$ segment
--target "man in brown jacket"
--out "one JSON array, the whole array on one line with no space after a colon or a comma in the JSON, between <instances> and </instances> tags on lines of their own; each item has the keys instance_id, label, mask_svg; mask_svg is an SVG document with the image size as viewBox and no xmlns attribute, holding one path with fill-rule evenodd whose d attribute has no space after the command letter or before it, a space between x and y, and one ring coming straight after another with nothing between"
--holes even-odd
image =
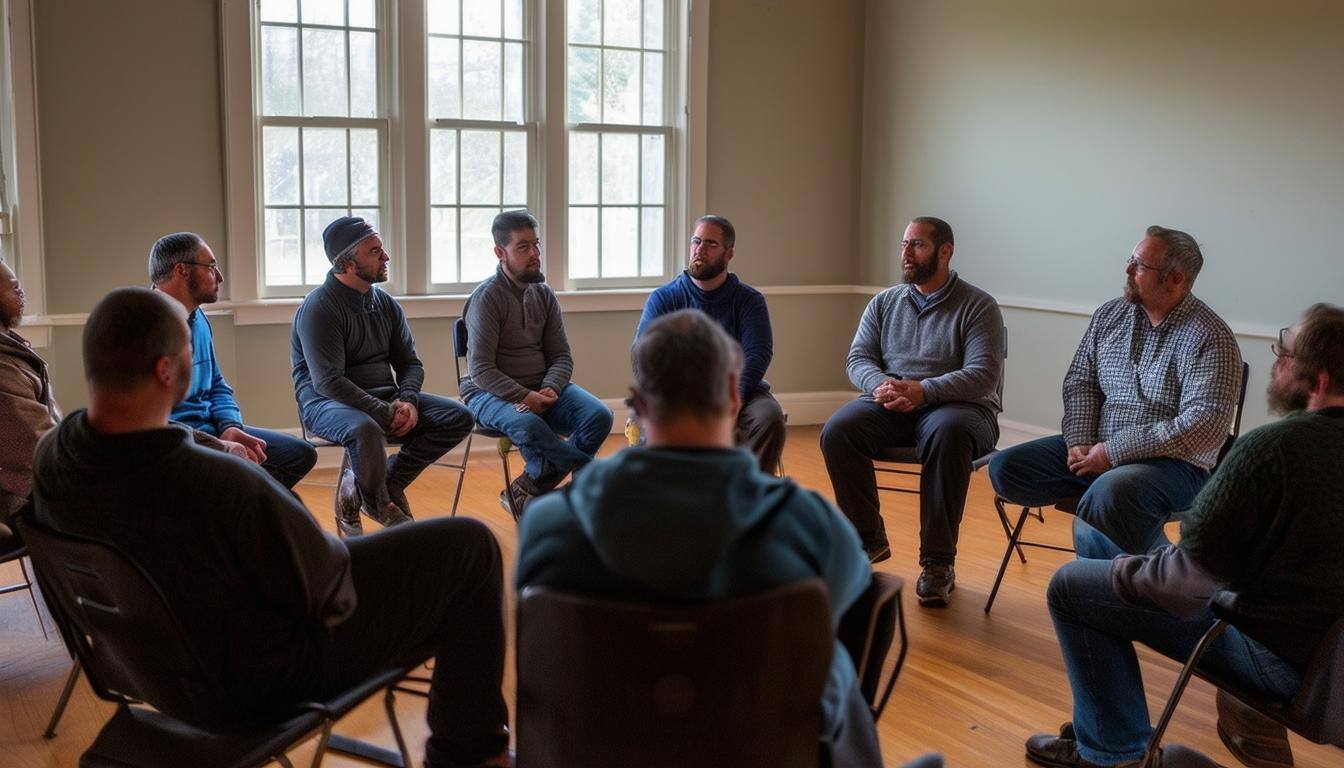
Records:
<instances>
[{"instance_id":1,"label":"man in brown jacket","mask_svg":"<svg viewBox=\"0 0 1344 768\"><path fill-rule=\"evenodd\" d=\"M14 271L0 260L0 523L26 504L32 490L32 467L34 448L39 438L58 423L61 414L52 394L45 362L14 329L20 324L25 304L24 295Z\"/></svg>"}]
</instances>

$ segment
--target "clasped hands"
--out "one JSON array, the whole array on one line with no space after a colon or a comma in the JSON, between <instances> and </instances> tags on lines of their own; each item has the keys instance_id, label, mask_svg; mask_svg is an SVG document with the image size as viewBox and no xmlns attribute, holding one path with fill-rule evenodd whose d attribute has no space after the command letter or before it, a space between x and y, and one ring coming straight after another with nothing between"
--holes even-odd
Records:
<instances>
[{"instance_id":1,"label":"clasped hands","mask_svg":"<svg viewBox=\"0 0 1344 768\"><path fill-rule=\"evenodd\" d=\"M248 434L236 426L231 426L221 432L219 438L228 453L237 457L256 464L262 464L266 459L266 451L267 443L260 438Z\"/></svg>"},{"instance_id":2,"label":"clasped hands","mask_svg":"<svg viewBox=\"0 0 1344 768\"><path fill-rule=\"evenodd\" d=\"M1067 464L1070 471L1079 476L1094 475L1100 475L1113 467L1106 451L1105 443L1099 442L1091 445L1084 444L1071 446L1068 449Z\"/></svg>"},{"instance_id":3,"label":"clasped hands","mask_svg":"<svg viewBox=\"0 0 1344 768\"><path fill-rule=\"evenodd\" d=\"M388 434L394 437L402 437L414 428L418 421L418 409L411 403L399 400L395 400L391 403L394 409L394 415L387 429Z\"/></svg>"},{"instance_id":4,"label":"clasped hands","mask_svg":"<svg viewBox=\"0 0 1344 768\"><path fill-rule=\"evenodd\" d=\"M551 408L558 399L558 394L554 388L547 386L535 391L529 391L522 401L515 404L515 411L522 412L543 413Z\"/></svg>"},{"instance_id":5,"label":"clasped hands","mask_svg":"<svg viewBox=\"0 0 1344 768\"><path fill-rule=\"evenodd\" d=\"M888 378L878 385L872 392L874 400L888 410L903 412L911 412L920 406L924 399L924 391L919 381Z\"/></svg>"}]
</instances>

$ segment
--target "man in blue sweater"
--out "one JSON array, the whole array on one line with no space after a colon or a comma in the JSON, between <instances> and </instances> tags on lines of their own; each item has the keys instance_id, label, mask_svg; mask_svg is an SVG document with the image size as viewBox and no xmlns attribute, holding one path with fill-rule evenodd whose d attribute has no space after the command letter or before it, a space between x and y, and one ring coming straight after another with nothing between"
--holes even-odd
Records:
<instances>
[{"instance_id":1,"label":"man in blue sweater","mask_svg":"<svg viewBox=\"0 0 1344 768\"><path fill-rule=\"evenodd\" d=\"M292 488L313 468L317 457L315 449L305 441L281 432L244 425L240 409L230 386L223 376L215 356L211 326L201 305L217 302L223 276L212 250L199 235L187 231L162 236L152 247L148 262L149 275L154 287L174 298L186 308L191 336L193 369L190 388L184 399L172 409L171 419L219 438L233 454L257 463L286 488Z\"/></svg>"},{"instance_id":2,"label":"man in blue sweater","mask_svg":"<svg viewBox=\"0 0 1344 768\"><path fill-rule=\"evenodd\" d=\"M762 472L773 473L778 467L786 437L784 414L763 378L773 356L772 332L766 300L759 292L727 270L734 253L735 229L727 218L707 214L696 221L686 270L671 282L653 291L646 303L635 336L636 342L655 318L682 309L699 309L715 319L742 348L744 365L739 384L742 403L735 426L735 444L746 446L756 457Z\"/></svg>"}]
</instances>

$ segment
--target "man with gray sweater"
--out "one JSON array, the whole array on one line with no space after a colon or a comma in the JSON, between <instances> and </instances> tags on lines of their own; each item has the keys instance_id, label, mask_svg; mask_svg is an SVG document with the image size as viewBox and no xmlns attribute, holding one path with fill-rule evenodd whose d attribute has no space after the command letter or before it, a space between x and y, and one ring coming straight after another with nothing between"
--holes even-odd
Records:
<instances>
[{"instance_id":1,"label":"man with gray sweater","mask_svg":"<svg viewBox=\"0 0 1344 768\"><path fill-rule=\"evenodd\" d=\"M821 448L839 507L855 525L872 563L891 557L881 515L872 460L890 447L915 446L920 460L921 574L915 586L921 605L945 606L955 585L953 563L973 460L991 450L997 441L1004 348L1003 318L991 295L960 279L948 266L955 247L951 227L940 218L918 216L907 226L901 243L903 283L879 293L866 307L847 357L847 372L851 381L863 394L834 413L821 431Z\"/></svg>"},{"instance_id":2,"label":"man with gray sweater","mask_svg":"<svg viewBox=\"0 0 1344 768\"><path fill-rule=\"evenodd\" d=\"M501 505L518 520L528 500L555 488L568 474L591 461L611 429L613 414L600 400L570 381L573 365L558 302L541 272L538 221L527 211L505 211L494 219L491 229L499 265L496 273L475 288L463 312L468 332L468 374L460 383L460 394L479 425L506 434L519 449L525 461L525 469L501 495Z\"/></svg>"},{"instance_id":3,"label":"man with gray sweater","mask_svg":"<svg viewBox=\"0 0 1344 768\"><path fill-rule=\"evenodd\" d=\"M397 301L374 284L386 281L389 257L376 230L361 217L341 217L330 223L323 233L324 249L333 266L324 283L308 294L294 317L291 339L292 375L301 418L309 432L346 448L336 496L336 522L343 536L363 533L360 510L386 528L412 519L404 489L427 467L464 439L473 428L471 417L462 404L445 397L420 392L425 375L404 312ZM400 452L388 458L387 443L400 443Z\"/></svg>"}]
</instances>

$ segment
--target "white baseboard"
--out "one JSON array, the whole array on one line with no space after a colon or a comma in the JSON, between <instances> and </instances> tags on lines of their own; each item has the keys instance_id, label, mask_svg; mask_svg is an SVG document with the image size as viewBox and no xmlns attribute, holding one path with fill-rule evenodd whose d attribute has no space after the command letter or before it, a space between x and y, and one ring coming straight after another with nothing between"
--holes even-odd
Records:
<instances>
[{"instance_id":1,"label":"white baseboard","mask_svg":"<svg viewBox=\"0 0 1344 768\"><path fill-rule=\"evenodd\" d=\"M844 390L840 391L795 392L778 392L775 396L787 414L789 426L822 425L837 409L857 396L856 392ZM1059 430L1018 421L1000 418L999 423L1001 435L998 447L1002 449L1030 440L1056 433ZM605 398L601 401L614 413L611 434L623 434L629 410L622 398ZM341 460L340 451L329 447L319 450L318 468L337 468ZM277 430L299 437L303 434L298 427Z\"/></svg>"}]
</instances>

